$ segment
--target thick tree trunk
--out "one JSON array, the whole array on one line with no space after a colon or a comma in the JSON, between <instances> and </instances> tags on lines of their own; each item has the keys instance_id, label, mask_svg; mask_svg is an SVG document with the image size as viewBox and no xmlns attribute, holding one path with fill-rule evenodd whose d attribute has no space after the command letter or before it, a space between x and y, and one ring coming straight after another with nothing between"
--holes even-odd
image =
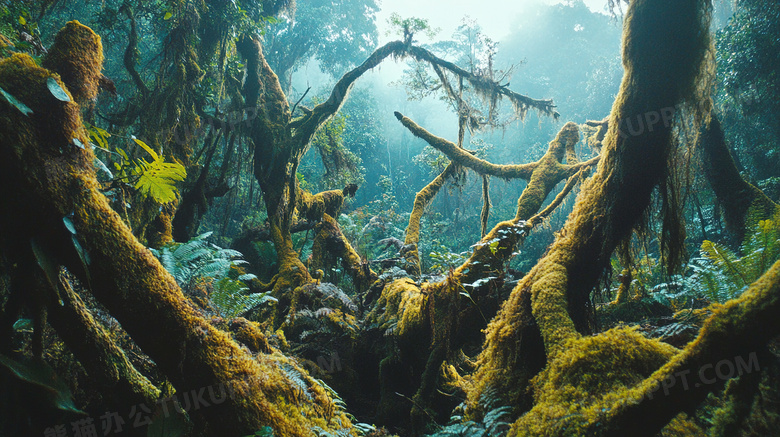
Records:
<instances>
[{"instance_id":1,"label":"thick tree trunk","mask_svg":"<svg viewBox=\"0 0 780 437\"><path fill-rule=\"evenodd\" d=\"M476 389L469 394L472 405L476 405L479 395L488 389L497 391L505 403L515 406L517 414L527 410L534 404L527 391L530 378L541 371L539 353L549 362L565 352L567 345L589 330L587 320L589 295L619 242L629 236L649 204L652 192L666 174L666 164L672 142L672 123L676 106L684 102L696 105L701 97L697 92L706 73L710 51L708 28L708 1L637 0L632 2L625 19L623 42L623 62L626 70L619 94L614 105L597 172L584 183L573 212L548 252L517 286L487 330L485 346L474 381ZM538 349L540 335L545 349ZM522 433L519 423L514 432Z\"/></svg>"},{"instance_id":2,"label":"thick tree trunk","mask_svg":"<svg viewBox=\"0 0 780 437\"><path fill-rule=\"evenodd\" d=\"M698 148L701 155L705 175L717 197L721 205L727 230L740 242L744 235L747 217L751 209L763 219L768 218L780 210L780 206L767 197L763 192L743 179L738 170L732 157L717 115L713 113L710 122L699 136Z\"/></svg>"},{"instance_id":3,"label":"thick tree trunk","mask_svg":"<svg viewBox=\"0 0 780 437\"><path fill-rule=\"evenodd\" d=\"M290 360L278 353L252 356L225 333L215 328L190 306L173 279L147 249L138 242L100 192L95 176L92 151L73 144L89 144L76 103L55 100L46 86L52 72L39 67L27 56L18 54L0 62L0 87L17 92L16 97L34 112L26 116L13 107L4 103L0 109L0 183L4 189L0 196L3 210L15 214L2 214L3 228L20 247L34 238L45 250L48 258L64 265L91 286L94 295L122 325L144 352L148 354L180 393L199 393L204 402L189 412L198 428L211 435L239 436L249 434L268 424L280 435L305 436L315 424L329 429L329 419L336 414L329 395ZM290 388L294 383L282 368L295 369L303 378L312 397L299 399ZM86 63L99 57L84 45L73 47L72 58ZM88 28L77 25L75 30L100 41ZM86 75L79 80L96 81L97 77ZM201 395L207 390L214 395L207 399ZM30 257L29 253L10 255Z\"/></svg>"}]
</instances>

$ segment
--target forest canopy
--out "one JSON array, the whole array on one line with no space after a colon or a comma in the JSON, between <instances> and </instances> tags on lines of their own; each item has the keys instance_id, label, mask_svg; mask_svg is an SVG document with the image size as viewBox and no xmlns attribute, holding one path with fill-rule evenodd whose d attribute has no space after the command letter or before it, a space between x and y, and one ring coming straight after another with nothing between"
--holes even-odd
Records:
<instances>
[{"instance_id":1,"label":"forest canopy","mask_svg":"<svg viewBox=\"0 0 780 437\"><path fill-rule=\"evenodd\" d=\"M452 34L441 34L431 17L402 16L376 0L104 0L0 1L0 436L486 436L773 436L780 423L780 318L780 134L777 73L780 66L780 7L775 0L607 0L597 12L580 0L553 3L528 1L506 36L468 16L451 24Z\"/></svg>"}]
</instances>

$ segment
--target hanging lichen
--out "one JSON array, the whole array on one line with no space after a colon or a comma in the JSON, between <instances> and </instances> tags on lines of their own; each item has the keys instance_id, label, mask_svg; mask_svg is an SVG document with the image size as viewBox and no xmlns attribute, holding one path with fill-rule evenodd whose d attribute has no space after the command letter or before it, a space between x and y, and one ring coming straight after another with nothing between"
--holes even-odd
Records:
<instances>
[{"instance_id":1,"label":"hanging lichen","mask_svg":"<svg viewBox=\"0 0 780 437\"><path fill-rule=\"evenodd\" d=\"M474 406L480 393L489 388L502 394L505 403L514 406L518 415L534 406L534 401L526 396L529 380L556 360L569 355L564 352L588 330L588 297L617 243L628 235L648 205L652 191L663 176L672 140L672 123L676 105L686 102L693 108L706 107L700 100L702 90L708 89L710 51L708 2L691 0L682 3L667 1L632 1L624 23L623 60L626 71L620 91L613 107L597 173L586 182L569 219L548 252L517 286L487 330L487 338L470 395ZM639 133L630 134L624 131L626 120L650 116L656 123ZM547 364L534 357L545 356ZM667 123L661 122L666 113Z\"/></svg>"}]
</instances>

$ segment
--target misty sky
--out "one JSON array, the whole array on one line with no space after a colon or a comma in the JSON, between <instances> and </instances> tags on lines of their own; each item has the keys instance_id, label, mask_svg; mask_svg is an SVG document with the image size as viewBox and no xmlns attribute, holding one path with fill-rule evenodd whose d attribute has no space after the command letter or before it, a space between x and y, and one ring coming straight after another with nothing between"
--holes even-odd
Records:
<instances>
[{"instance_id":1,"label":"misty sky","mask_svg":"<svg viewBox=\"0 0 780 437\"><path fill-rule=\"evenodd\" d=\"M381 5L382 9L376 18L381 34L380 38L383 42L396 38L392 36L384 36L387 29L387 18L394 12L398 12L404 19L412 16L427 19L434 26L442 29L437 38L448 39L465 15L477 20L487 35L499 41L511 32L521 16L531 10L540 3L559 3L561 0L383 0ZM607 0L583 0L592 11L606 13Z\"/></svg>"}]
</instances>

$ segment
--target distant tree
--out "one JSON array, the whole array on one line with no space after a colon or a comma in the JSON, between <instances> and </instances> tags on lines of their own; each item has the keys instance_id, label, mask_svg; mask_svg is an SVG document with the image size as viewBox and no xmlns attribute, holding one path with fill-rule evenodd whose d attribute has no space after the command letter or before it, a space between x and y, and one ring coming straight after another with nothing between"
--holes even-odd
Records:
<instances>
[{"instance_id":1,"label":"distant tree","mask_svg":"<svg viewBox=\"0 0 780 437\"><path fill-rule=\"evenodd\" d=\"M736 12L729 22L717 35L718 76L720 83L717 101L723 123L728 126L727 136L735 148L738 165L759 181L780 177L780 155L777 151L780 144L780 119L776 116L780 111L780 36L780 4L774 1L760 0L740 0L737 4ZM772 193L780 195L780 186L776 180L767 182Z\"/></svg>"},{"instance_id":2,"label":"distant tree","mask_svg":"<svg viewBox=\"0 0 780 437\"><path fill-rule=\"evenodd\" d=\"M375 16L379 8L376 0L311 0L297 3L294 13L285 14L266 29L264 39L265 55L269 64L279 77L281 86L285 93L290 93L292 74L309 60L315 60L323 71L335 77L364 60L377 44L378 32L375 21Z\"/></svg>"}]
</instances>

